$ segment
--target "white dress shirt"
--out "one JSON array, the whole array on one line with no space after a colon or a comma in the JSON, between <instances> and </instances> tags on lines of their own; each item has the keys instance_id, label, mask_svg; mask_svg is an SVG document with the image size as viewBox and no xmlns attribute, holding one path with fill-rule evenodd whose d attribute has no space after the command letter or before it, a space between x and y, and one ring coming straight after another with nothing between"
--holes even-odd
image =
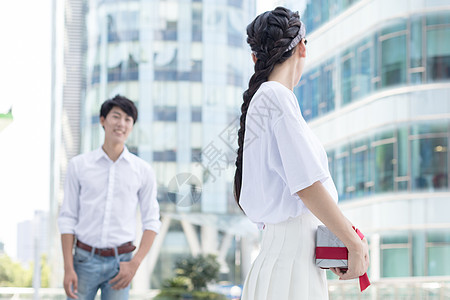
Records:
<instances>
[{"instance_id":1,"label":"white dress shirt","mask_svg":"<svg viewBox=\"0 0 450 300\"><path fill-rule=\"evenodd\" d=\"M264 223L273 224L279 223L298 216L308 210L297 194L297 192L311 185L317 181L321 181L334 200L338 201L338 194L328 168L328 160L325 150L302 117L299 105L294 93L279 82L270 81L262 84L252 99L247 112L243 156L242 186L239 203L248 217L261 228Z\"/></svg>"},{"instance_id":2,"label":"white dress shirt","mask_svg":"<svg viewBox=\"0 0 450 300\"><path fill-rule=\"evenodd\" d=\"M137 207L139 203L142 222L142 230L151 230L158 233L160 226L159 205L156 198L157 188L154 172L148 163L136 156L130 153L126 147L118 159L114 163L101 148L72 158L68 166L64 190L64 200L60 210L58 221L59 229L62 234L73 234L82 242L97 248L106 248L115 247L127 242L134 241L136 236Z\"/></svg>"}]
</instances>

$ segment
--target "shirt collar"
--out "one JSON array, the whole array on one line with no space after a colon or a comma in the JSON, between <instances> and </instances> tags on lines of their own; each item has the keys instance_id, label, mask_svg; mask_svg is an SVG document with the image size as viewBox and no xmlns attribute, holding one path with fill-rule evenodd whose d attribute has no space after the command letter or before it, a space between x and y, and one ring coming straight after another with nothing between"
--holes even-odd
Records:
<instances>
[{"instance_id":1,"label":"shirt collar","mask_svg":"<svg viewBox=\"0 0 450 300\"><path fill-rule=\"evenodd\" d=\"M119 158L119 159L122 158L123 158L129 162L130 160L131 153L130 153L128 149L124 144L124 149Z\"/></svg>"},{"instance_id":2,"label":"shirt collar","mask_svg":"<svg viewBox=\"0 0 450 300\"><path fill-rule=\"evenodd\" d=\"M108 159L106 160L111 160L104 150L103 149L101 145L94 153L95 157L95 161L97 161L103 158ZM124 149L121 154L117 160L118 161L123 158L129 162L130 160L130 156L131 154L126 146L124 146Z\"/></svg>"}]
</instances>

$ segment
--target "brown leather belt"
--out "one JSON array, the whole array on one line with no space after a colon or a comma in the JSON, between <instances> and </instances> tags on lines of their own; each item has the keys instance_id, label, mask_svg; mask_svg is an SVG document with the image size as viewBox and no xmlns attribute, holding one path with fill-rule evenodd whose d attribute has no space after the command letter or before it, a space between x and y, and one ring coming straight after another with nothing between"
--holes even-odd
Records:
<instances>
[{"instance_id":1,"label":"brown leather belt","mask_svg":"<svg viewBox=\"0 0 450 300\"><path fill-rule=\"evenodd\" d=\"M117 247L117 251L119 255L124 253L128 253L133 251L137 248L131 243L133 242L128 242ZM114 248L95 248L95 249L94 253L101 256L115 256L115 253ZM77 240L76 245L78 247L84 250L91 252L93 247L90 246L81 242L81 241Z\"/></svg>"}]
</instances>

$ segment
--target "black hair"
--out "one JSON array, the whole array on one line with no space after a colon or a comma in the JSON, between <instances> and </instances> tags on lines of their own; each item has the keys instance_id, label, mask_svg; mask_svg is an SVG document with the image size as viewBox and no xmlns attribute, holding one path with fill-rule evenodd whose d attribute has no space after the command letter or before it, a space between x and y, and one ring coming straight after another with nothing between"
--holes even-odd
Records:
<instances>
[{"instance_id":1,"label":"black hair","mask_svg":"<svg viewBox=\"0 0 450 300\"><path fill-rule=\"evenodd\" d=\"M133 124L135 124L137 120L138 116L138 112L134 102L127 98L118 94L112 98L105 101L102 105L100 111L100 117L104 117L105 118L112 109L114 107L118 107L124 111L127 115L133 118Z\"/></svg>"},{"instance_id":2,"label":"black hair","mask_svg":"<svg viewBox=\"0 0 450 300\"><path fill-rule=\"evenodd\" d=\"M238 132L238 146L236 162L236 170L234 180L234 197L240 208L239 202L242 182L242 163L246 116L249 105L253 96L262 84L267 81L269 76L276 65L282 63L292 56L294 49L287 51L290 44L299 32L301 25L300 18L297 12L293 12L283 7L278 7L271 11L265 12L256 17L247 27L247 42L250 46L257 59L254 68L255 72L249 80L249 87L243 94L243 103L241 107L240 128Z\"/></svg>"}]
</instances>

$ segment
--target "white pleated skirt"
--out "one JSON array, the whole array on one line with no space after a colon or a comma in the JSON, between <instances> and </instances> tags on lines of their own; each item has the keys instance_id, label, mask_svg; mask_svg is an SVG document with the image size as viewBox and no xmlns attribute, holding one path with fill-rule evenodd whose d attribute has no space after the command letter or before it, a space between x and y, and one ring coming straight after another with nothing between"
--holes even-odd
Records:
<instances>
[{"instance_id":1,"label":"white pleated skirt","mask_svg":"<svg viewBox=\"0 0 450 300\"><path fill-rule=\"evenodd\" d=\"M301 300L305 299L316 300L328 299L328 291L325 271L315 265L315 235L319 221L312 213L307 212L299 216L277 224L266 224L263 235L260 253L252 265L245 281L241 300Z\"/></svg>"}]
</instances>

